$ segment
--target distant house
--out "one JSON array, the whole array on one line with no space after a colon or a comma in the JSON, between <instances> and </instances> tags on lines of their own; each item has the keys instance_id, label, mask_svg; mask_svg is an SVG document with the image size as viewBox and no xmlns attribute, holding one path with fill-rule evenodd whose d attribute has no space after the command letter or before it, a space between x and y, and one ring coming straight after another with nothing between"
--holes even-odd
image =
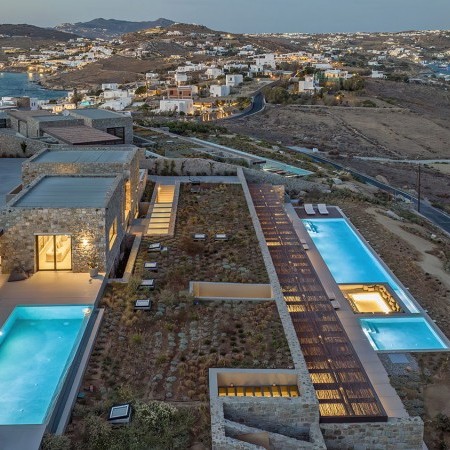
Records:
<instances>
[{"instance_id":1,"label":"distant house","mask_svg":"<svg viewBox=\"0 0 450 450\"><path fill-rule=\"evenodd\" d=\"M386 77L386 76L383 71L372 70L371 77L372 78L381 79L385 79Z\"/></svg>"},{"instance_id":2,"label":"distant house","mask_svg":"<svg viewBox=\"0 0 450 450\"><path fill-rule=\"evenodd\" d=\"M324 75L325 79L348 79L352 77L353 75L348 73L348 71L346 71L339 69L328 69L330 70L325 70Z\"/></svg>"},{"instance_id":3,"label":"distant house","mask_svg":"<svg viewBox=\"0 0 450 450\"><path fill-rule=\"evenodd\" d=\"M305 76L305 79L299 81L299 93L313 93L319 88L318 84L314 78L314 76Z\"/></svg>"},{"instance_id":4,"label":"distant house","mask_svg":"<svg viewBox=\"0 0 450 450\"><path fill-rule=\"evenodd\" d=\"M214 67L211 67L206 70L206 75L208 78L209 79L215 79L223 74L223 73L222 69Z\"/></svg>"},{"instance_id":5,"label":"distant house","mask_svg":"<svg viewBox=\"0 0 450 450\"><path fill-rule=\"evenodd\" d=\"M101 88L103 91L108 90L117 90L119 86L118 83L103 83L101 86Z\"/></svg>"},{"instance_id":6,"label":"distant house","mask_svg":"<svg viewBox=\"0 0 450 450\"><path fill-rule=\"evenodd\" d=\"M177 85L180 85L184 83L187 83L188 79L188 77L187 73L183 72L176 72L174 78L175 81Z\"/></svg>"},{"instance_id":7,"label":"distant house","mask_svg":"<svg viewBox=\"0 0 450 450\"><path fill-rule=\"evenodd\" d=\"M180 86L176 87L171 87L167 89L167 98L169 99L173 99L188 100L193 98L194 92L193 86Z\"/></svg>"},{"instance_id":8,"label":"distant house","mask_svg":"<svg viewBox=\"0 0 450 450\"><path fill-rule=\"evenodd\" d=\"M193 101L192 99L188 100L166 99L168 100L160 100L160 112L175 112L187 114L193 114L194 110Z\"/></svg>"},{"instance_id":9,"label":"distant house","mask_svg":"<svg viewBox=\"0 0 450 450\"><path fill-rule=\"evenodd\" d=\"M230 86L224 85L211 85L210 88L210 93L211 97L222 97L227 96L229 95L231 90Z\"/></svg>"},{"instance_id":10,"label":"distant house","mask_svg":"<svg viewBox=\"0 0 450 450\"><path fill-rule=\"evenodd\" d=\"M243 82L243 75L241 74L227 74L226 77L226 86L233 87L235 87L241 85Z\"/></svg>"}]
</instances>

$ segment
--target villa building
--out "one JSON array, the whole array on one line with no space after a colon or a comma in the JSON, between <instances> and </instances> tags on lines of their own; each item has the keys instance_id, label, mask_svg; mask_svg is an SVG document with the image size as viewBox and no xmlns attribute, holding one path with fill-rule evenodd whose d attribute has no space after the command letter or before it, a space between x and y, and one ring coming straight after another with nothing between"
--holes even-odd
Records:
<instances>
[{"instance_id":1,"label":"villa building","mask_svg":"<svg viewBox=\"0 0 450 450\"><path fill-rule=\"evenodd\" d=\"M29 271L61 271L88 272L90 263L95 264L101 272L109 272L118 254L124 233L124 225L123 194L124 190L122 177L117 175L93 176L72 175L68 176L45 176L38 178L12 199L1 212L0 223L4 233L0 242L0 254L2 258L2 271L6 274L19 267Z\"/></svg>"}]
</instances>

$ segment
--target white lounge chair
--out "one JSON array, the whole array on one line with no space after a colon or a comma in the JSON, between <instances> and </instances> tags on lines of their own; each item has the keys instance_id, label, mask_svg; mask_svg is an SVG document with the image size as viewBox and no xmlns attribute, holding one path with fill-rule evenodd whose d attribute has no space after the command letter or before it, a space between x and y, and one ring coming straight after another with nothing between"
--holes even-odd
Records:
<instances>
[{"instance_id":1,"label":"white lounge chair","mask_svg":"<svg viewBox=\"0 0 450 450\"><path fill-rule=\"evenodd\" d=\"M312 204L305 204L304 207L305 211L307 215L315 215L316 213Z\"/></svg>"},{"instance_id":2,"label":"white lounge chair","mask_svg":"<svg viewBox=\"0 0 450 450\"><path fill-rule=\"evenodd\" d=\"M320 214L324 215L328 215L329 213L329 211L327 209L326 204L318 204L318 209Z\"/></svg>"}]
</instances>

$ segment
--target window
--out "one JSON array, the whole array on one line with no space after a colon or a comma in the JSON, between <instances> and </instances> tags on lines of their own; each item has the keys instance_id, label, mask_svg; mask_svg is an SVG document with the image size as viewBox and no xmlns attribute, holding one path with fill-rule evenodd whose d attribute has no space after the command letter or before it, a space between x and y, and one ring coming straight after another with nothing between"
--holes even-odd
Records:
<instances>
[{"instance_id":1,"label":"window","mask_svg":"<svg viewBox=\"0 0 450 450\"><path fill-rule=\"evenodd\" d=\"M111 250L114 244L115 240L117 236L117 219L116 217L110 227L109 232L109 249Z\"/></svg>"},{"instance_id":2,"label":"window","mask_svg":"<svg viewBox=\"0 0 450 450\"><path fill-rule=\"evenodd\" d=\"M117 143L119 144L124 144L125 142L125 128L123 127L114 127L110 128L107 128L106 132L121 139L121 141Z\"/></svg>"}]
</instances>

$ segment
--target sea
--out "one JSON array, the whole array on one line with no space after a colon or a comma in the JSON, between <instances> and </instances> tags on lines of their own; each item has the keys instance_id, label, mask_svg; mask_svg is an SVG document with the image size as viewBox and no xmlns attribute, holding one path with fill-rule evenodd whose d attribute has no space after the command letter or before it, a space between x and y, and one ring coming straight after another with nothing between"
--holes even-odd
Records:
<instances>
[{"instance_id":1,"label":"sea","mask_svg":"<svg viewBox=\"0 0 450 450\"><path fill-rule=\"evenodd\" d=\"M65 91L45 89L36 82L39 81L39 74L24 73L0 72L0 97L25 97L36 98L40 100L49 100L64 97L68 94Z\"/></svg>"}]
</instances>

